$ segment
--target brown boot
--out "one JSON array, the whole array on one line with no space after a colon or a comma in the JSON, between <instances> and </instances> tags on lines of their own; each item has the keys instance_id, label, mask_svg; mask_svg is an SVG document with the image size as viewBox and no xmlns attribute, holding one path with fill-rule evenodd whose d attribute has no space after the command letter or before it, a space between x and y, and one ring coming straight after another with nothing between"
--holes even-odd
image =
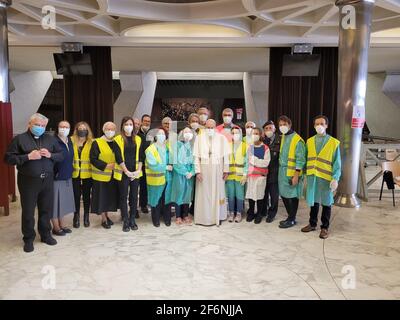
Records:
<instances>
[{"instance_id":1,"label":"brown boot","mask_svg":"<svg viewBox=\"0 0 400 320\"><path fill-rule=\"evenodd\" d=\"M306 233L308 232L315 231L316 229L316 227L314 227L309 224L309 225L306 226L301 229L301 231Z\"/></svg>"},{"instance_id":2,"label":"brown boot","mask_svg":"<svg viewBox=\"0 0 400 320\"><path fill-rule=\"evenodd\" d=\"M327 229L321 229L321 231L319 237L322 239L326 239L328 238L328 234L329 234Z\"/></svg>"}]
</instances>

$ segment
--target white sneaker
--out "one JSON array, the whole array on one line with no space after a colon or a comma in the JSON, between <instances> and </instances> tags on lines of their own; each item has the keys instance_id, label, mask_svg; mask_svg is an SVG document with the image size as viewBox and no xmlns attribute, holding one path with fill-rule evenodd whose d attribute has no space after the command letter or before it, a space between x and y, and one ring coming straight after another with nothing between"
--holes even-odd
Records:
<instances>
[{"instance_id":1,"label":"white sneaker","mask_svg":"<svg viewBox=\"0 0 400 320\"><path fill-rule=\"evenodd\" d=\"M234 220L234 213L230 212L228 215L228 220L229 222L233 222Z\"/></svg>"},{"instance_id":2,"label":"white sneaker","mask_svg":"<svg viewBox=\"0 0 400 320\"><path fill-rule=\"evenodd\" d=\"M242 217L241 213L237 213L236 217L234 221L237 223L240 223L242 221Z\"/></svg>"}]
</instances>

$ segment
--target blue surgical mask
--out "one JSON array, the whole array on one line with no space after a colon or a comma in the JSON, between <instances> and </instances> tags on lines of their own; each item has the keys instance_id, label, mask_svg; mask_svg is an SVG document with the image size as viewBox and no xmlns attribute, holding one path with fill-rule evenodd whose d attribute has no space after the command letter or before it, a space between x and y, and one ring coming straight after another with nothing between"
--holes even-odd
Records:
<instances>
[{"instance_id":1,"label":"blue surgical mask","mask_svg":"<svg viewBox=\"0 0 400 320\"><path fill-rule=\"evenodd\" d=\"M31 130L32 134L35 136L40 137L45 132L45 128L40 126L34 125L33 125L30 130Z\"/></svg>"}]
</instances>

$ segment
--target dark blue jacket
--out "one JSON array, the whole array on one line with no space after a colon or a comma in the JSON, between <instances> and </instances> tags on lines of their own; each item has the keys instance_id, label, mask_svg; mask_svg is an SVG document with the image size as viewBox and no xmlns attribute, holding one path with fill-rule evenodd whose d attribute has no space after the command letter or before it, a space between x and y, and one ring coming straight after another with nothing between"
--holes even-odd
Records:
<instances>
[{"instance_id":1,"label":"dark blue jacket","mask_svg":"<svg viewBox=\"0 0 400 320\"><path fill-rule=\"evenodd\" d=\"M72 178L73 168L73 163L74 153L73 146L72 142L70 138L68 138L68 149L64 142L56 135L55 137L59 146L62 150L63 156L64 156L64 160L55 164L54 169L54 180L68 180Z\"/></svg>"}]
</instances>

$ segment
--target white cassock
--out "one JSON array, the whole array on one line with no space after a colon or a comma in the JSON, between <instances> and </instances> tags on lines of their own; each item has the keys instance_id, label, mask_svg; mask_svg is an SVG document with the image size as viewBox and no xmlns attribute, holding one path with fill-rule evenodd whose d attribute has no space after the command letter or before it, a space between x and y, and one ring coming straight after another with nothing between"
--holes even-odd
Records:
<instances>
[{"instance_id":1,"label":"white cassock","mask_svg":"<svg viewBox=\"0 0 400 320\"><path fill-rule=\"evenodd\" d=\"M225 189L225 182L223 179L223 173L229 173L229 153L230 151L228 142L224 136L216 132L212 138L204 131L198 135L195 141L194 148L195 170L196 174L201 173L203 179L201 182L196 179L195 205L194 212L194 220L195 224L208 225L219 225L221 220L227 220L227 209Z\"/></svg>"}]
</instances>

